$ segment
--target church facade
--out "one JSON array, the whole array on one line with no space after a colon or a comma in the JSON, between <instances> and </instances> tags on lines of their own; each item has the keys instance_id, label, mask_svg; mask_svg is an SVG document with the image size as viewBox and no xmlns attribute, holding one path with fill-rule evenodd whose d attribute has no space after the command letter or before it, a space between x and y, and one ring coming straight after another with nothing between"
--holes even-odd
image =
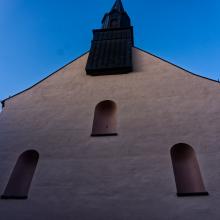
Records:
<instances>
[{"instance_id":1,"label":"church facade","mask_svg":"<svg viewBox=\"0 0 220 220\"><path fill-rule=\"evenodd\" d=\"M121 1L117 0L110 12L106 13L102 21L102 29L93 31L93 39L90 51L86 53L28 89L14 96L2 101L3 110L0 114L0 189L2 193L0 203L1 219L8 220L16 219L27 220L34 219L117 220L163 220L180 219L184 220L205 219L219 220L220 216L219 204L220 200L220 165L219 135L220 127L220 86L219 82L196 75L134 46L133 31L129 17L122 5Z\"/></svg>"}]
</instances>

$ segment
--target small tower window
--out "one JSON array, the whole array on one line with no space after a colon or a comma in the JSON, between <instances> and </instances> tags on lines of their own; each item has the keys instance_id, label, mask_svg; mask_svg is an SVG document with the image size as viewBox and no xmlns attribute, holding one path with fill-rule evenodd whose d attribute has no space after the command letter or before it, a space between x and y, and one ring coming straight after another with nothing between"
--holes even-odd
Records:
<instances>
[{"instance_id":1,"label":"small tower window","mask_svg":"<svg viewBox=\"0 0 220 220\"><path fill-rule=\"evenodd\" d=\"M208 195L208 193L205 189L205 188L200 171L199 165L196 156L195 152L192 147L186 144L182 143L174 145L171 149L171 155L174 173L176 183L177 191L177 195L179 196L183 196L204 195Z\"/></svg>"},{"instance_id":2,"label":"small tower window","mask_svg":"<svg viewBox=\"0 0 220 220\"><path fill-rule=\"evenodd\" d=\"M28 150L21 154L18 159L10 177L9 181L3 194L1 197L3 199L27 199L29 190L34 173L38 162L39 155L37 151L33 150Z\"/></svg>"},{"instance_id":3,"label":"small tower window","mask_svg":"<svg viewBox=\"0 0 220 220\"><path fill-rule=\"evenodd\" d=\"M110 23L110 28L117 28L118 26L118 20L116 19L112 19Z\"/></svg>"},{"instance_id":4,"label":"small tower window","mask_svg":"<svg viewBox=\"0 0 220 220\"><path fill-rule=\"evenodd\" d=\"M91 136L104 136L117 135L116 128L116 104L112 101L108 100L100 102L97 106L96 105L94 116L92 132Z\"/></svg>"}]
</instances>

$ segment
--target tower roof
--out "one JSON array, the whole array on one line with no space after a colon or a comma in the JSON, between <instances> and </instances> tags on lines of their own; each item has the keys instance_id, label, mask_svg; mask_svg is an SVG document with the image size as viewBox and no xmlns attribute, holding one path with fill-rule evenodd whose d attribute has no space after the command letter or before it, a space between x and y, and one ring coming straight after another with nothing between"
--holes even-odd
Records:
<instances>
[{"instance_id":1,"label":"tower roof","mask_svg":"<svg viewBox=\"0 0 220 220\"><path fill-rule=\"evenodd\" d=\"M124 12L125 11L121 0L116 0L111 10L111 11L116 10L119 12Z\"/></svg>"}]
</instances>

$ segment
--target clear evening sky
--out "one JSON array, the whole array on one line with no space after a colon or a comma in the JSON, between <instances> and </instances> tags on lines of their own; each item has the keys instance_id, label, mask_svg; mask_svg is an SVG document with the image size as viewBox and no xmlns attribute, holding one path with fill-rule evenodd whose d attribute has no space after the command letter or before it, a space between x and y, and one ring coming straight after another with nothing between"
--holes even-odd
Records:
<instances>
[{"instance_id":1,"label":"clear evening sky","mask_svg":"<svg viewBox=\"0 0 220 220\"><path fill-rule=\"evenodd\" d=\"M14 94L27 88L88 50L92 37L92 29L100 28L101 24L101 20L105 12L110 10L115 0L21 0L0 0L0 100ZM131 18L135 33L135 45L154 54L174 63L195 73L216 80L220 77L220 0L215 0L123 0L124 6Z\"/></svg>"}]
</instances>

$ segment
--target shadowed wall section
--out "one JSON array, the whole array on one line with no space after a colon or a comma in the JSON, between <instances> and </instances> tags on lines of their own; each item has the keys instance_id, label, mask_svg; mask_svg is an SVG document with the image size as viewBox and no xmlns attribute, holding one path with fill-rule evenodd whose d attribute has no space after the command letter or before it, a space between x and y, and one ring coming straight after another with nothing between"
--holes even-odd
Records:
<instances>
[{"instance_id":1,"label":"shadowed wall section","mask_svg":"<svg viewBox=\"0 0 220 220\"><path fill-rule=\"evenodd\" d=\"M204 195L208 195L208 192L206 192L204 184L202 178L198 162L196 156L195 152L192 147L186 144L182 143L174 145L171 149L171 155L173 167L175 178L177 190L177 195L180 196Z\"/></svg>"},{"instance_id":2,"label":"shadowed wall section","mask_svg":"<svg viewBox=\"0 0 220 220\"><path fill-rule=\"evenodd\" d=\"M28 150L21 154L18 159L10 177L9 181L3 194L1 197L3 199L26 199L28 196L28 194L32 179L38 162L39 156L38 152L34 150Z\"/></svg>"},{"instance_id":3,"label":"shadowed wall section","mask_svg":"<svg viewBox=\"0 0 220 220\"><path fill-rule=\"evenodd\" d=\"M107 100L105 101L103 101L98 104L95 109L93 125L92 132L91 136L110 136L117 135L117 129L116 131L117 124L116 113L117 109L116 105L113 101Z\"/></svg>"}]
</instances>

